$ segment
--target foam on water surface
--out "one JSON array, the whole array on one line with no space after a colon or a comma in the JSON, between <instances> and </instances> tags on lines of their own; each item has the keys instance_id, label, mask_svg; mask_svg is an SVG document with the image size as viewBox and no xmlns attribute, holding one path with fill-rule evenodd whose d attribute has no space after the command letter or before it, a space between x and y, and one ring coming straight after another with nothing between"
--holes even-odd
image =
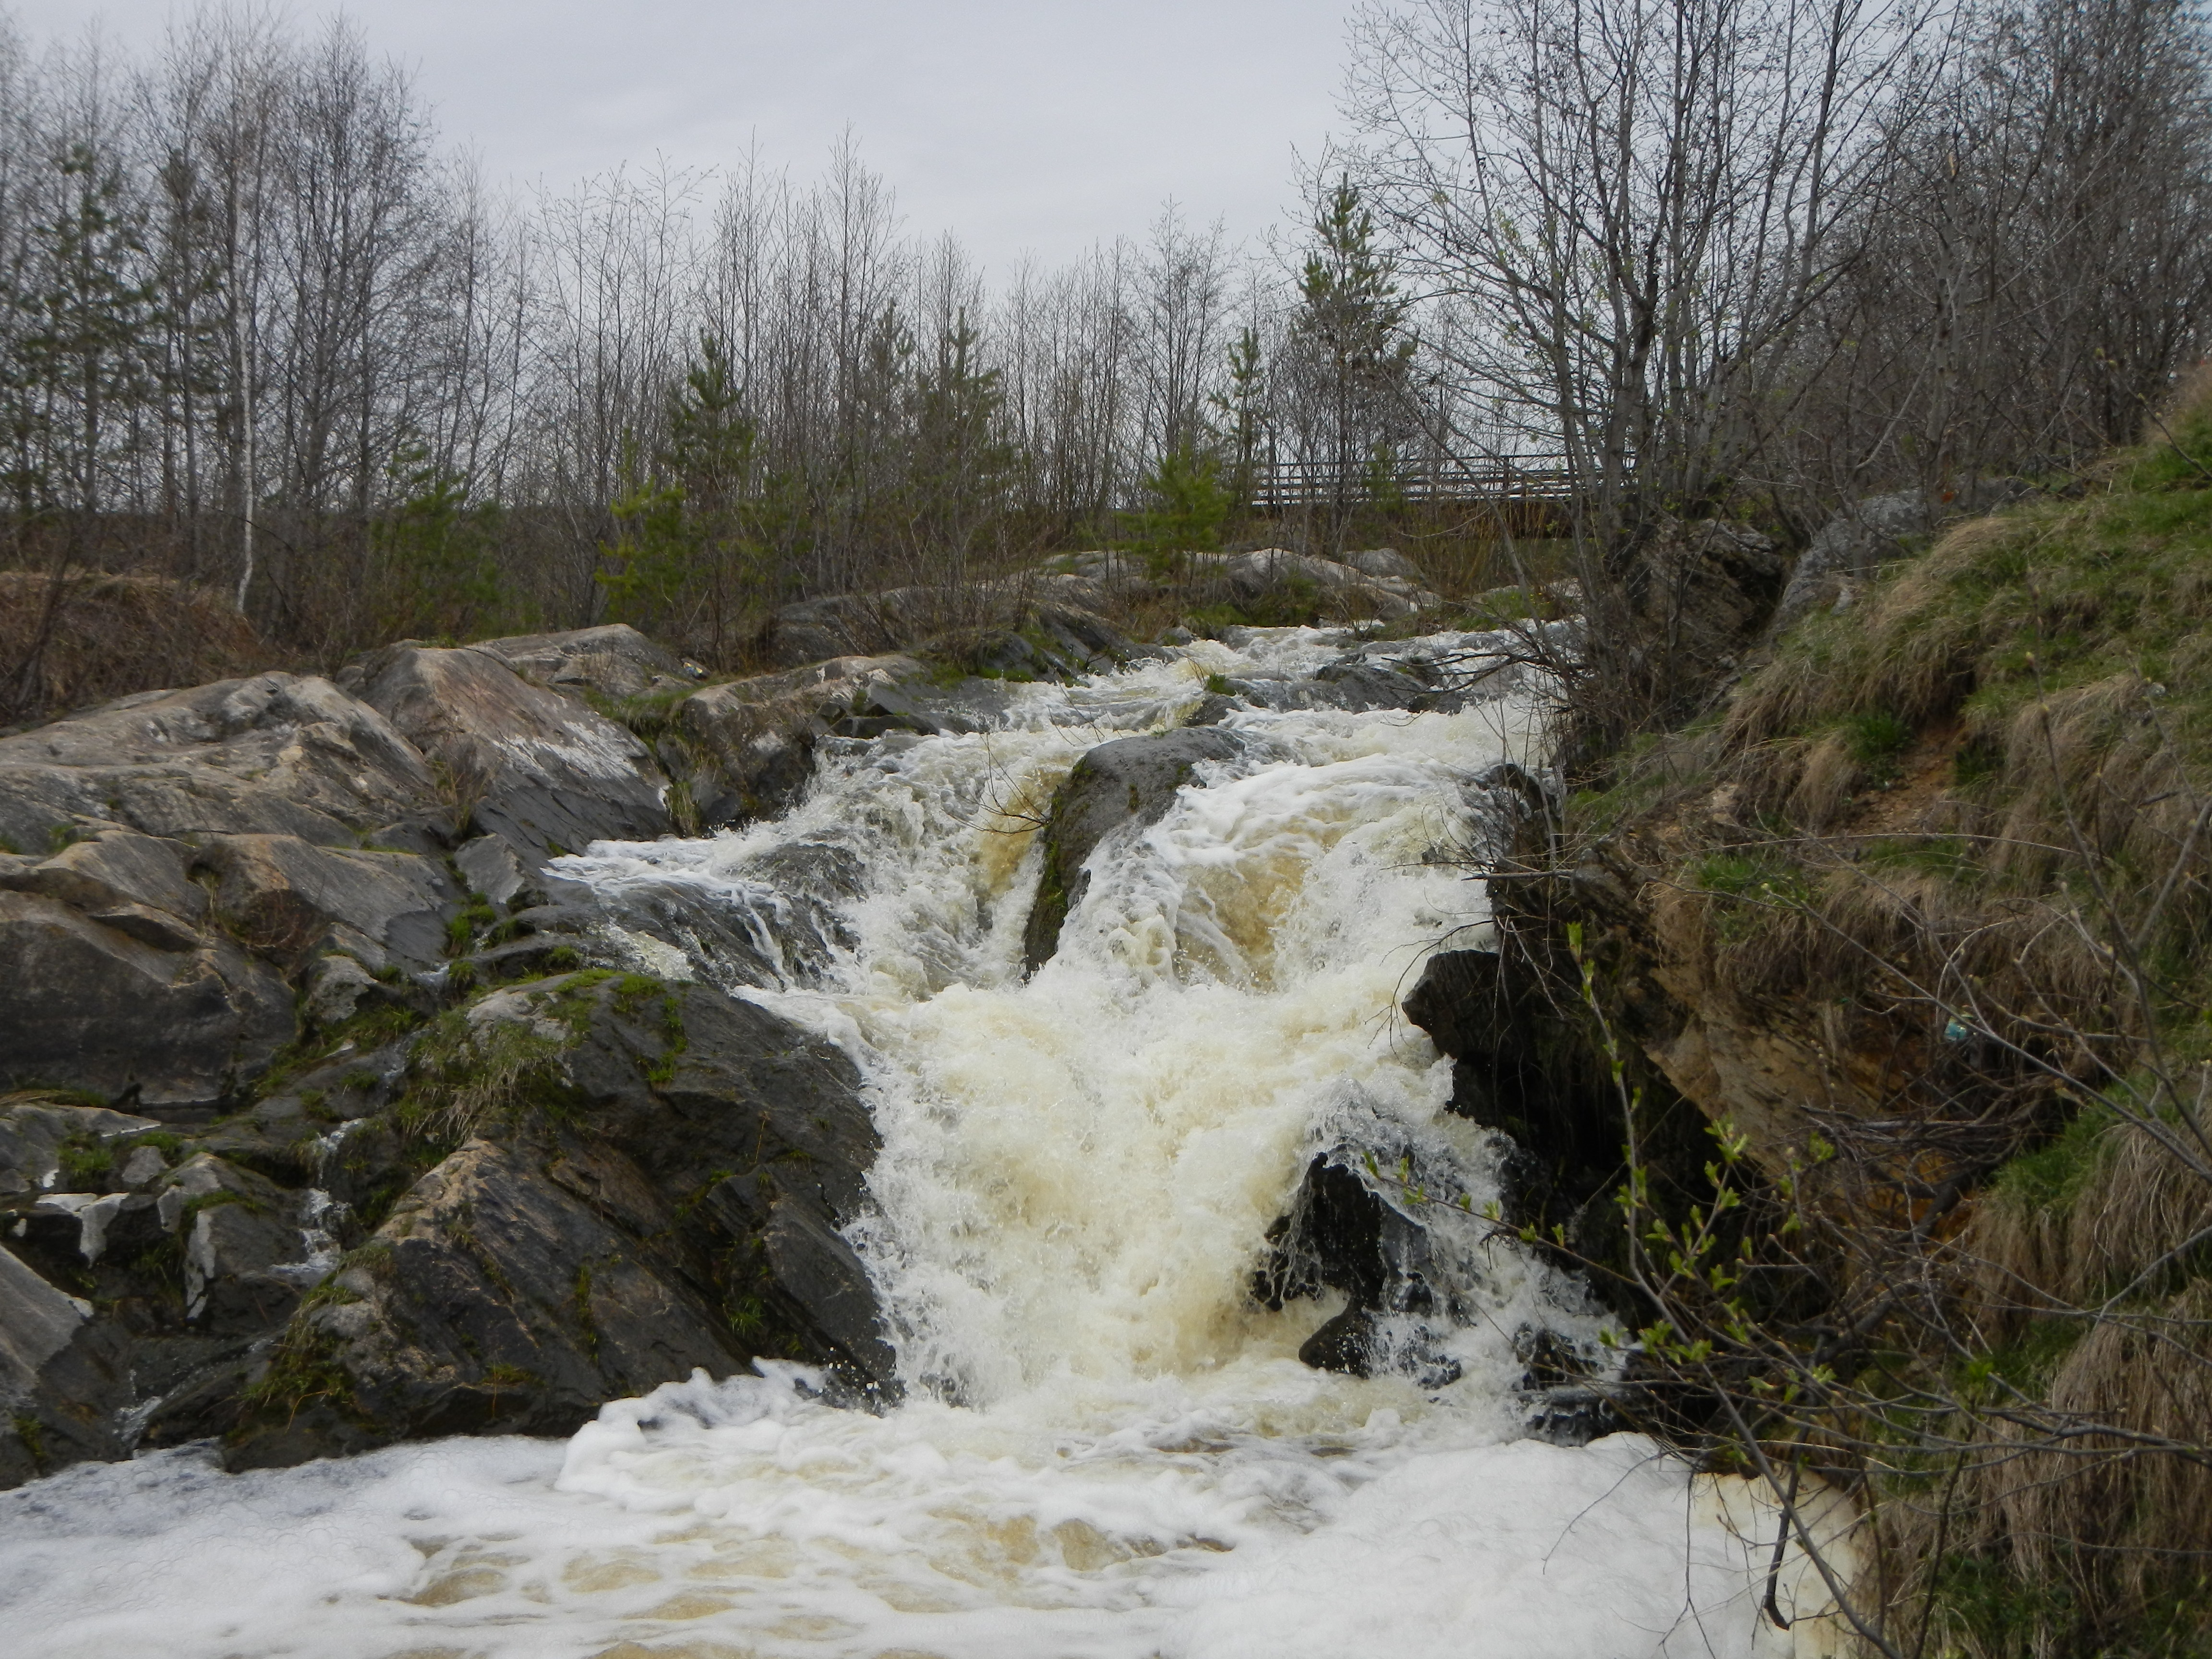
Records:
<instances>
[{"instance_id":1,"label":"foam on water surface","mask_svg":"<svg viewBox=\"0 0 2212 1659\"><path fill-rule=\"evenodd\" d=\"M1773 1656L1826 1650L1835 1632L1817 1618L1783 1632L1760 1612L1773 1529L1740 1482L1696 1481L1636 1436L1572 1449L1523 1438L1516 1334L1542 1328L1595 1354L1600 1319L1576 1285L1487 1235L1500 1148L1488 1133L1446 1113L1450 1066L1395 1011L1429 949L1480 938L1483 915L1462 860L1485 843L1482 769L1531 747L1529 705L1510 695L1456 714L1242 713L1238 757L1207 765L1157 823L1109 835L1053 960L1024 980L1020 935L1037 880L1036 817L1085 747L1173 721L1213 673L1304 673L1342 652L1342 637L1280 629L1068 687L1021 687L990 732L850 746L787 820L701 841L596 848L563 868L605 890L675 883L758 941L742 970L702 946L683 964L834 1037L861 1064L883 1141L866 1214L852 1229L887 1306L908 1399L880 1417L825 1406L799 1368L677 1384L609 1407L564 1447L514 1440L440 1443L292 1471L225 1477L192 1450L73 1471L0 1498L0 1626L40 1655L578 1656L623 1653L1230 1659L1230 1656ZM1249 1293L1267 1234L1315 1156L1380 1156L1422 1192L1378 1188L1421 1219L1444 1303L1421 1333L1430 1372L1356 1379L1309 1370L1295 1354L1340 1300L1295 1301L1271 1314ZM1793 1554L1778 1599L1814 1613L1826 1598ZM793 886L800 868L832 871L816 892Z\"/></svg>"}]
</instances>

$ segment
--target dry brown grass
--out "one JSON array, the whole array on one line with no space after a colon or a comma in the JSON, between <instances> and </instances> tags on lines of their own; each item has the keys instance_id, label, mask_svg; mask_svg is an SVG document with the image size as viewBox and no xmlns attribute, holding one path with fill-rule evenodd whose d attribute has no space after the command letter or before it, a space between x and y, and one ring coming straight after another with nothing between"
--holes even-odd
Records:
<instances>
[{"instance_id":1,"label":"dry brown grass","mask_svg":"<svg viewBox=\"0 0 2212 1659\"><path fill-rule=\"evenodd\" d=\"M25 725L139 691L200 684L262 670L284 660L214 591L156 576L70 571L59 579L36 572L0 571L0 721Z\"/></svg>"}]
</instances>

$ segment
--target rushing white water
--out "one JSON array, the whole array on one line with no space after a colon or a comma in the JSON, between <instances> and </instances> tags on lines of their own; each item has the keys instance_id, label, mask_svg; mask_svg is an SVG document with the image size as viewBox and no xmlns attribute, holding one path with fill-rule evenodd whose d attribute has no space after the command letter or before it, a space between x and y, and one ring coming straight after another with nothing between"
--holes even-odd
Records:
<instances>
[{"instance_id":1,"label":"rushing white water","mask_svg":"<svg viewBox=\"0 0 2212 1659\"><path fill-rule=\"evenodd\" d=\"M1763 1614L1771 1525L1735 1483L1694 1480L1635 1436L1570 1449L1525 1437L1517 1339L1535 1329L1595 1354L1599 1321L1577 1286L1486 1235L1498 1151L1485 1131L1443 1112L1450 1067L1395 1011L1428 949L1483 921L1457 856L1483 840L1481 770L1529 744L1526 703L1510 696L1455 714L1241 713L1242 755L1206 767L1157 824L1109 836L1052 961L1024 980L1020 936L1038 877L1033 816L1091 744L1174 721L1211 672L1288 674L1334 658L1342 638L1285 629L1066 688L1022 687L986 732L850 745L789 819L706 841L598 847L565 868L605 891L668 883L758 949L743 963L701 939L635 947L829 1033L862 1065L884 1145L856 1236L890 1310L908 1398L880 1417L823 1404L797 1368L674 1385L608 1407L568 1443L451 1442L295 1471L226 1478L191 1451L70 1473L0 1499L0 1624L40 1655L806 1655L954 1659L1177 1656L1774 1656L1828 1650L1832 1622L1810 1617L1784 1633ZM1268 1313L1249 1294L1267 1231L1316 1154L1374 1166L1377 1189L1424 1224L1437 1307L1396 1321L1410 1363L1365 1381L1309 1370L1296 1351L1340 1302L1304 1299ZM1826 1597L1793 1555L1778 1601L1813 1614Z\"/></svg>"}]
</instances>

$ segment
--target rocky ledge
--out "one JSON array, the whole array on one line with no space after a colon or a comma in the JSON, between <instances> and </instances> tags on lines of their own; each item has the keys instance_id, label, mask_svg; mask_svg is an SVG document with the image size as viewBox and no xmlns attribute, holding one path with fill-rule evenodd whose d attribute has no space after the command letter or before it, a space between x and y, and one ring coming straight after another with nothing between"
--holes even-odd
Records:
<instances>
[{"instance_id":1,"label":"rocky ledge","mask_svg":"<svg viewBox=\"0 0 2212 1659\"><path fill-rule=\"evenodd\" d=\"M866 1275L837 1229L853 1217L876 1143L853 1066L838 1050L760 1008L690 981L682 958L547 872L551 859L599 839L650 839L701 822L700 795L723 822L775 805L803 781L810 747L881 688L927 673L914 659L831 663L769 681L714 687L631 629L611 627L441 648L403 641L325 678L280 672L131 697L0 742L0 1486L86 1458L219 1435L234 1465L270 1464L442 1431L565 1431L607 1399L764 1354L814 1360L856 1399L880 1393L892 1376Z\"/></svg>"},{"instance_id":2,"label":"rocky ledge","mask_svg":"<svg viewBox=\"0 0 2212 1659\"><path fill-rule=\"evenodd\" d=\"M434 1433L568 1431L606 1400L768 1355L814 1362L840 1395L865 1405L896 1388L872 1288L841 1228L854 1217L877 1143L854 1065L835 1047L726 990L825 953L849 854L795 842L775 855L791 880L769 965L758 940L645 884L604 899L549 867L596 839L643 840L776 814L804 787L817 746L976 726L1013 678L1062 677L1144 653L1088 609L1112 568L899 652L915 628L824 639L842 653L720 685L625 626L438 647L403 641L326 678L275 672L133 696L0 740L0 1486L82 1460L216 1437L234 1468L283 1464ZM1049 876L1030 932L1033 961L1049 954L1090 848L1122 820L1157 814L1200 761L1234 755L1241 739L1212 726L1237 706L1447 707L1455 694L1415 660L1354 649L1313 678L1194 689L1193 729L1104 744L1077 770L1051 815ZM914 596L872 601L878 621Z\"/></svg>"}]
</instances>

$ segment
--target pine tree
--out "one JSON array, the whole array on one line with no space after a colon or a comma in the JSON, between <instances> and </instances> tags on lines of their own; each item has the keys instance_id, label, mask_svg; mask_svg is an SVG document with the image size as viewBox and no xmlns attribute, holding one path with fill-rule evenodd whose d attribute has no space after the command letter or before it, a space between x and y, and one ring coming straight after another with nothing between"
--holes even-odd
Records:
<instances>
[{"instance_id":1,"label":"pine tree","mask_svg":"<svg viewBox=\"0 0 2212 1659\"><path fill-rule=\"evenodd\" d=\"M1397 289L1394 261L1376 249L1374 221L1349 177L1341 177L1317 209L1312 226L1313 245L1300 274L1300 304L1291 331L1304 396L1310 456L1322 464L1328 479L1326 541L1339 549L1356 506L1395 483L1398 449L1412 426L1412 374L1418 342L1406 325L1411 304Z\"/></svg>"},{"instance_id":2,"label":"pine tree","mask_svg":"<svg viewBox=\"0 0 2212 1659\"><path fill-rule=\"evenodd\" d=\"M909 396L912 448L907 482L908 534L915 553L943 558L946 579L962 580L978 532L999 513L1017 458L1000 430L1004 397L998 369L981 366L978 349L981 337L962 309L939 335L933 359L912 383Z\"/></svg>"},{"instance_id":3,"label":"pine tree","mask_svg":"<svg viewBox=\"0 0 2212 1659\"><path fill-rule=\"evenodd\" d=\"M740 613L762 599L762 535L775 491L755 492L757 427L744 410L726 344L713 332L702 332L698 350L667 408L663 447L649 457L633 435L624 442L621 468L626 488L611 511L623 532L602 551L611 565L598 573L613 617L682 636L686 644L719 661L729 655Z\"/></svg>"}]
</instances>

